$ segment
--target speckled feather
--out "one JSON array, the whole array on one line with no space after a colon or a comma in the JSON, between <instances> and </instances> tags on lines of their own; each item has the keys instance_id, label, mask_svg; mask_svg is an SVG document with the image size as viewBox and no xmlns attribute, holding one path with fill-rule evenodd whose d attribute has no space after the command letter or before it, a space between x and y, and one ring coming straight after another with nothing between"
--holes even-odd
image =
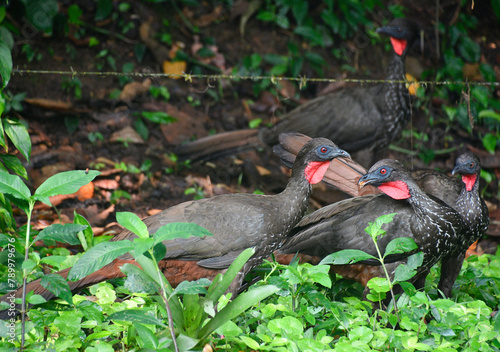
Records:
<instances>
[{"instance_id":1,"label":"speckled feather","mask_svg":"<svg viewBox=\"0 0 500 352\"><path fill-rule=\"evenodd\" d=\"M424 273L444 256L451 254L456 243L465 231L465 226L461 217L454 209L449 207L441 201L432 199L418 187L408 171L398 162L386 159L375 164L370 170L372 174L383 165L392 166L394 170L390 179L385 179L384 182L399 180L403 181L407 184L411 197L406 200L395 200L384 194L364 196L345 200L323 208L303 218L292 232L292 236L280 250L284 253L293 253L297 251L310 255L322 257L341 249L360 249L373 255L377 254L372 239L364 230L369 222L373 222L379 216L391 213L397 213L392 222L383 226L388 233L378 240L383 253L388 242L397 237L412 237L424 254L424 264L419 270ZM395 268L399 262L404 262L407 255L391 257Z\"/></svg>"}]
</instances>

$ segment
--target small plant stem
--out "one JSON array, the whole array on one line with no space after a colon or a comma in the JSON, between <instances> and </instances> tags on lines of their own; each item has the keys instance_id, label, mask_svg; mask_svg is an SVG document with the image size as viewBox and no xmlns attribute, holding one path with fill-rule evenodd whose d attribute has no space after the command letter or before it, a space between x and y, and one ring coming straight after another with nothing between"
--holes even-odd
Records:
<instances>
[{"instance_id":1,"label":"small plant stem","mask_svg":"<svg viewBox=\"0 0 500 352\"><path fill-rule=\"evenodd\" d=\"M378 245L376 240L374 240L374 242L377 252L378 256L387 279L389 283L389 287L390 289L391 295L394 301L394 308L396 316L397 316L398 322L400 321L397 305L395 297L393 290L393 284L388 273L385 265L383 256L382 256Z\"/></svg>"},{"instance_id":2,"label":"small plant stem","mask_svg":"<svg viewBox=\"0 0 500 352\"><path fill-rule=\"evenodd\" d=\"M160 270L152 249L149 250L155 263L155 266L159 280L160 284L160 294L165 303L168 319L169 330L173 341L175 352L179 352L179 350L176 339L174 328L174 323L172 314L170 306L167 298L167 294L165 290L165 285L163 279L163 275Z\"/></svg>"},{"instance_id":3,"label":"small plant stem","mask_svg":"<svg viewBox=\"0 0 500 352\"><path fill-rule=\"evenodd\" d=\"M28 273L26 269L23 269L23 286L22 293L21 316L21 342L20 351L23 351L25 342L25 329L26 307L26 300L27 278ZM34 205L34 201L30 201L29 204L27 216L26 240L25 243L25 262L29 259L30 236L30 224L32 212Z\"/></svg>"},{"instance_id":4,"label":"small plant stem","mask_svg":"<svg viewBox=\"0 0 500 352\"><path fill-rule=\"evenodd\" d=\"M98 33L116 37L118 39L130 44L134 44L134 41L129 39L122 35L105 29L96 27L84 22L80 22L81 26L92 30Z\"/></svg>"}]
</instances>

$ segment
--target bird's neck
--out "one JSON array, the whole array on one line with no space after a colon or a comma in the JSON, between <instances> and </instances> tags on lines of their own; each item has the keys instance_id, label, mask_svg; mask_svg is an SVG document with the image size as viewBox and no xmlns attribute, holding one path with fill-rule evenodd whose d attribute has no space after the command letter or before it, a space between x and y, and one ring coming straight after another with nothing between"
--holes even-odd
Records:
<instances>
[{"instance_id":1,"label":"bird's neck","mask_svg":"<svg viewBox=\"0 0 500 352\"><path fill-rule=\"evenodd\" d=\"M388 80L397 80L399 81L404 80L405 76L404 56L399 55L395 53L394 53L389 63L387 71L386 78Z\"/></svg>"},{"instance_id":2,"label":"bird's neck","mask_svg":"<svg viewBox=\"0 0 500 352\"><path fill-rule=\"evenodd\" d=\"M296 218L297 223L306 211L309 205L309 199L312 193L312 186L302 174L300 177L293 177L296 175L292 175L285 189L276 196L280 205L281 205L280 210L285 212L284 216Z\"/></svg>"}]
</instances>

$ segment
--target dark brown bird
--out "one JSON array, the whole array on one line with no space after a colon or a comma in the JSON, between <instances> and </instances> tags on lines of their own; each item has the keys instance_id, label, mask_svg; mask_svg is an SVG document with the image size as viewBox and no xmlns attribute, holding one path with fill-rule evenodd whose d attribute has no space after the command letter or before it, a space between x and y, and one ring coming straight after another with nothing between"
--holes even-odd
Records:
<instances>
[{"instance_id":1,"label":"dark brown bird","mask_svg":"<svg viewBox=\"0 0 500 352\"><path fill-rule=\"evenodd\" d=\"M225 154L230 154L250 147L276 145L279 134L285 132L299 132L312 137L324 137L333 140L342 148L350 152L365 150L370 152L382 150L393 140L398 137L408 122L411 114L409 94L404 82L405 78L404 58L417 37L418 29L415 23L406 19L399 18L382 27L378 28L377 32L390 36L393 51L393 55L387 69L386 79L394 82L343 89L314 99L283 115L278 123L270 128L243 130L222 133L200 139L179 147L176 152L181 158L193 160L208 159Z\"/></svg>"},{"instance_id":2,"label":"dark brown bird","mask_svg":"<svg viewBox=\"0 0 500 352\"><path fill-rule=\"evenodd\" d=\"M387 233L377 241L382 254L390 241L399 237L409 237L413 239L424 254L424 261L413 281L418 280L422 274L427 274L431 267L440 260L451 256L455 253L455 249L467 232L462 217L455 210L436 198L432 198L419 188L411 174L399 161L384 159L373 165L367 174L359 179L359 186L372 185L378 187L384 194L362 196L349 199L324 207L303 218L292 232L290 237L281 249L281 253L302 253L322 257L342 249L358 249L377 257L377 252L371 236L364 232L369 222L373 222L382 215L396 213L392 222L382 227ZM376 276L385 277L381 265L366 265L359 267L363 270L353 275L348 266L343 268L342 275L360 280L364 285L371 278ZM386 266L391 276L399 264L404 263L408 254L404 253L399 256L393 256Z\"/></svg>"},{"instance_id":3,"label":"dark brown bird","mask_svg":"<svg viewBox=\"0 0 500 352\"><path fill-rule=\"evenodd\" d=\"M207 199L185 202L167 209L144 220L151 234L155 233L161 226L174 222L184 222L195 223L209 230L213 236L169 240L164 242L167 248L166 256L160 264L168 279L172 277L174 281L183 278L192 280L202 277L212 278L221 270L226 269L243 250L251 247L255 248L255 253L249 260L231 286L231 291L235 292L240 286L245 274L259 264L281 245L289 232L302 217L308 207L313 184L320 182L331 161L337 157L350 157L347 153L326 138L317 138L310 141L301 149L294 164L291 177L285 189L277 195L238 194L222 195ZM73 291L112 278L124 276L119 269L122 264L134 262L130 256L125 255L82 280L69 284ZM27 292L33 291L49 300L53 297L52 293L44 289L37 280L28 285ZM136 238L135 234L125 230L115 237L113 241ZM66 277L69 269L59 272ZM183 261L183 265L179 265L179 260ZM1 300L7 300L5 295ZM19 297L22 290L18 290Z\"/></svg>"},{"instance_id":4,"label":"dark brown bird","mask_svg":"<svg viewBox=\"0 0 500 352\"><path fill-rule=\"evenodd\" d=\"M456 178L434 170L425 169L412 171L411 175L419 187L432 196L444 201L447 205L455 209L461 216L466 226L466 232L463 238L456 242L453 251L450 255L443 257L440 282L438 286L445 295L449 297L453 285L459 273L467 249L486 232L489 221L488 210L484 201L479 195L479 176L481 168L479 158L472 153L466 152L458 157L452 174L462 174L462 181ZM353 160L335 160L332 164L333 168L329 168L325 174L323 181L353 196L363 195L362 190L367 187L359 189L356 184L360 177L367 172ZM294 161L296 150L309 140L309 137L298 134L282 134L280 138L280 145L274 147L275 151L286 165ZM363 265L340 268L346 276L355 276L354 271ZM420 277L425 280L425 274ZM377 190L373 188L369 192ZM423 282L417 285L422 286Z\"/></svg>"}]
</instances>

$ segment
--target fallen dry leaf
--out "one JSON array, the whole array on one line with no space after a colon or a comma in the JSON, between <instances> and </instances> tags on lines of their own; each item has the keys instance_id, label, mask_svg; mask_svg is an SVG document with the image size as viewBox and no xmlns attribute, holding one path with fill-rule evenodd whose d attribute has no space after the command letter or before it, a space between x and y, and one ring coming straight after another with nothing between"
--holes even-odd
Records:
<instances>
[{"instance_id":1,"label":"fallen dry leaf","mask_svg":"<svg viewBox=\"0 0 500 352\"><path fill-rule=\"evenodd\" d=\"M72 108L73 108L73 104L70 102L64 102L60 100L55 100L40 98L25 98L24 102L44 109L57 110L68 110Z\"/></svg>"},{"instance_id":2,"label":"fallen dry leaf","mask_svg":"<svg viewBox=\"0 0 500 352\"><path fill-rule=\"evenodd\" d=\"M120 94L119 99L125 102L130 102L138 96L143 95L147 93L151 85L151 79L147 78L142 82L133 82L126 84Z\"/></svg>"},{"instance_id":3,"label":"fallen dry leaf","mask_svg":"<svg viewBox=\"0 0 500 352\"><path fill-rule=\"evenodd\" d=\"M145 142L139 134L130 126L127 126L122 129L118 131L113 133L110 138L111 143L112 142L123 142L137 144L144 144Z\"/></svg>"},{"instance_id":4,"label":"fallen dry leaf","mask_svg":"<svg viewBox=\"0 0 500 352\"><path fill-rule=\"evenodd\" d=\"M93 182L89 182L88 184L81 187L75 194L77 197L79 201L84 201L92 198L94 194L94 186Z\"/></svg>"},{"instance_id":5,"label":"fallen dry leaf","mask_svg":"<svg viewBox=\"0 0 500 352\"><path fill-rule=\"evenodd\" d=\"M94 186L98 187L102 189L113 190L115 190L119 188L119 183L115 180L105 179L102 179L93 181L94 182Z\"/></svg>"},{"instance_id":6,"label":"fallen dry leaf","mask_svg":"<svg viewBox=\"0 0 500 352\"><path fill-rule=\"evenodd\" d=\"M176 79L182 78L181 77L181 75L185 72L187 67L187 63L184 61L164 61L162 66L164 74L176 75L171 78Z\"/></svg>"}]
</instances>

